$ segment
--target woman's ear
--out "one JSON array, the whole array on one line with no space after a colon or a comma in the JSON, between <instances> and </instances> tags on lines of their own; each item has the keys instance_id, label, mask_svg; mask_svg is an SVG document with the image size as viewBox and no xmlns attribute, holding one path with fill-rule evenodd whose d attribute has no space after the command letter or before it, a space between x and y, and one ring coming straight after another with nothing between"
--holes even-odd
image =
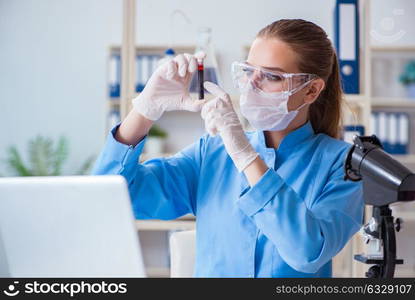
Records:
<instances>
[{"instance_id":1,"label":"woman's ear","mask_svg":"<svg viewBox=\"0 0 415 300\"><path fill-rule=\"evenodd\" d=\"M325 83L323 79L319 78L314 80L313 80L308 87L307 93L305 94L304 101L305 102L310 104L316 100L325 87Z\"/></svg>"}]
</instances>

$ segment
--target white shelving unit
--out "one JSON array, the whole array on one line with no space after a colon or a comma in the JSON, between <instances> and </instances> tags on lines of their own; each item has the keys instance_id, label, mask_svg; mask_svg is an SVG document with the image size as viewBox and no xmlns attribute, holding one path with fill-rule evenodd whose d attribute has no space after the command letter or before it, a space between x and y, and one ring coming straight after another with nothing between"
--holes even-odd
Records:
<instances>
[{"instance_id":1,"label":"white shelving unit","mask_svg":"<svg viewBox=\"0 0 415 300\"><path fill-rule=\"evenodd\" d=\"M130 110L131 108L131 99L138 95L135 88L135 76L137 71L135 57L140 54L141 55L155 55L164 56L164 52L167 48L167 46L155 45L149 45L145 46L135 46L133 49L132 69L133 69L134 78L133 82L130 87L132 90L129 94L129 98L123 98L123 96L113 98L115 97L108 98L108 106L107 113L112 109L116 109L120 111L121 119L124 119ZM182 53L193 53L196 47L192 45L174 45L173 47L177 54ZM113 54L122 54L122 46L113 45L108 48L109 57ZM122 79L125 75L122 70Z\"/></svg>"}]
</instances>

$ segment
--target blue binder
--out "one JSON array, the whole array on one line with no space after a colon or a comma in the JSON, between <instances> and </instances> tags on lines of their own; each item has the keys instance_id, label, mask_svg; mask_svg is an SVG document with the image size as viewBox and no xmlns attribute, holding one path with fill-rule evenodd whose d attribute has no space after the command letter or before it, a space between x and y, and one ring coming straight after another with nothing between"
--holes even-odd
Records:
<instances>
[{"instance_id":1,"label":"blue binder","mask_svg":"<svg viewBox=\"0 0 415 300\"><path fill-rule=\"evenodd\" d=\"M116 53L112 53L110 57L109 76L109 94L110 98L118 98L120 97L121 75L121 59L120 55Z\"/></svg>"},{"instance_id":2,"label":"blue binder","mask_svg":"<svg viewBox=\"0 0 415 300\"><path fill-rule=\"evenodd\" d=\"M355 133L357 135L361 135L361 136L365 135L365 127L362 125L345 125L344 127L344 131L351 132Z\"/></svg>"},{"instance_id":3,"label":"blue binder","mask_svg":"<svg viewBox=\"0 0 415 300\"><path fill-rule=\"evenodd\" d=\"M351 144L353 144L353 139L355 135L362 136L366 135L365 134L365 127L362 125L345 125L343 128L343 140Z\"/></svg>"},{"instance_id":4,"label":"blue binder","mask_svg":"<svg viewBox=\"0 0 415 300\"><path fill-rule=\"evenodd\" d=\"M390 153L395 154L400 154L401 150L399 144L399 139L398 141L399 135L399 131L398 127L399 119L398 121L399 116L398 113L394 112L390 112L388 115L388 126L389 132L387 137L390 145Z\"/></svg>"},{"instance_id":5,"label":"blue binder","mask_svg":"<svg viewBox=\"0 0 415 300\"><path fill-rule=\"evenodd\" d=\"M359 82L360 78L359 57L359 25L358 0L337 0L335 10L335 18L334 22L335 26L335 45L338 55L343 88L344 92L348 94L358 94L360 90Z\"/></svg>"},{"instance_id":6,"label":"blue binder","mask_svg":"<svg viewBox=\"0 0 415 300\"><path fill-rule=\"evenodd\" d=\"M409 140L410 120L410 115L407 113L401 112L403 113L398 113L398 147L399 151L398 154L408 154L409 152L409 145L410 141Z\"/></svg>"},{"instance_id":7,"label":"blue binder","mask_svg":"<svg viewBox=\"0 0 415 300\"><path fill-rule=\"evenodd\" d=\"M143 56L141 55L137 55L136 58L136 85L136 92L140 92L144 89L145 81L143 77L143 71L142 73L143 63Z\"/></svg>"}]
</instances>

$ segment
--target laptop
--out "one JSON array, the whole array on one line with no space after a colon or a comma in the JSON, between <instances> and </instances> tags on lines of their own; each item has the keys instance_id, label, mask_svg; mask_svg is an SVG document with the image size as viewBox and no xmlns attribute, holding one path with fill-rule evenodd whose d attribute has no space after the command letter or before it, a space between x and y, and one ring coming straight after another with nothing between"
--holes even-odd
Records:
<instances>
[{"instance_id":1,"label":"laptop","mask_svg":"<svg viewBox=\"0 0 415 300\"><path fill-rule=\"evenodd\" d=\"M115 175L107 176L73 176L51 177L18 177L0 178L0 277L146 277L141 250L126 181L122 176Z\"/></svg>"}]
</instances>

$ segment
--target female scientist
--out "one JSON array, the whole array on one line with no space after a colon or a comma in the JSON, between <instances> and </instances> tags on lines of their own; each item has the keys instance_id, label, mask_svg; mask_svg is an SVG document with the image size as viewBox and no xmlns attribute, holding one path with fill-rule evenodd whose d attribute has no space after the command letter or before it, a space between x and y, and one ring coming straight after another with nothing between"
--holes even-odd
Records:
<instances>
[{"instance_id":1,"label":"female scientist","mask_svg":"<svg viewBox=\"0 0 415 300\"><path fill-rule=\"evenodd\" d=\"M276 21L261 30L251 46L247 61L232 64L232 75L241 92L240 101L241 113L257 131L244 132L228 95L219 87L207 81L204 86L215 98L209 101L192 99L187 90L199 58L188 54L178 56L158 68L152 76L141 94L133 100L133 108L124 121L112 130L94 168L93 174L120 174L127 179L135 217L139 219L174 219L188 213L195 214L197 235L195 276L204 277L331 277L331 260L361 226L363 207L362 183L344 180L343 162L350 145L338 139L340 134L342 95L336 54L325 32L313 23L296 19ZM173 110L200 111L208 133L204 135L196 142L171 157L154 159L138 163L150 127L164 112Z\"/></svg>"}]
</instances>

